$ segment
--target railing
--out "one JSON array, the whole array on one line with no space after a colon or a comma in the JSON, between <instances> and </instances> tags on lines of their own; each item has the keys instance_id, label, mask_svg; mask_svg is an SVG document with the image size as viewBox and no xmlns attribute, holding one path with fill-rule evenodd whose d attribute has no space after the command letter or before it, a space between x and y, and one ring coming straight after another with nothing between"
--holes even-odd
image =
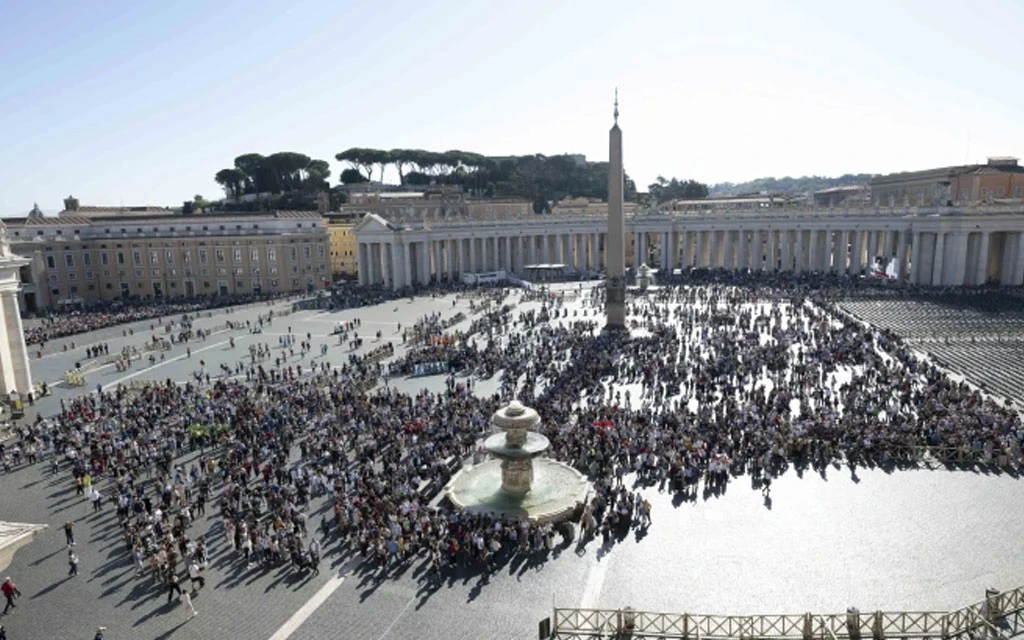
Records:
<instances>
[{"instance_id":1,"label":"railing","mask_svg":"<svg viewBox=\"0 0 1024 640\"><path fill-rule=\"evenodd\" d=\"M843 614L779 614L740 616L647 612L630 610L554 608L551 638L564 640L574 638L652 637L703 640L761 639L782 640L836 640L933 638L947 640L967 634L986 634L998 631L997 625L1006 618L1024 611L1024 586L1005 592L987 591L985 600L951 612L887 612L861 613L854 608Z\"/></svg>"}]
</instances>

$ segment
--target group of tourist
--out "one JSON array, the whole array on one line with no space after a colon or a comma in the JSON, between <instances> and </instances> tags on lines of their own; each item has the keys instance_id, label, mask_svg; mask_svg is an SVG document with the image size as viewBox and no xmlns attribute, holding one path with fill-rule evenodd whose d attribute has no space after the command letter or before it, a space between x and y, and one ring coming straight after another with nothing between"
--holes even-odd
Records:
<instances>
[{"instance_id":1,"label":"group of tourist","mask_svg":"<svg viewBox=\"0 0 1024 640\"><path fill-rule=\"evenodd\" d=\"M272 299L280 296L260 295L231 295L131 303L120 301L109 303L99 303L85 309L76 309L63 313L46 315L36 320L26 320L24 330L26 344L44 346L48 341L121 324L195 312Z\"/></svg>"},{"instance_id":2,"label":"group of tourist","mask_svg":"<svg viewBox=\"0 0 1024 640\"><path fill-rule=\"evenodd\" d=\"M435 577L449 565L490 567L517 554L545 554L564 540L612 542L631 528L652 525L650 490L716 494L742 473L763 484L789 467L913 463L927 456L1020 466L1024 429L1019 416L915 357L897 337L846 318L834 307L844 285L821 280L761 281L753 287L734 279L701 286L666 286L628 301L632 339L624 332L603 332L603 290L560 294L533 291L530 308L520 308L519 294L497 289L474 297L468 329L434 313L405 328L416 344L385 367L397 350L383 335L362 356L353 354L361 322L339 326L339 343L304 368L297 361L313 356L311 338L285 338L249 349L248 360L190 384L148 383L140 388L115 388L62 403L60 414L20 428L19 449L81 486L85 480L116 506L120 534L139 575L180 598L184 578L198 594L213 547L226 546L233 563L254 569L289 565L297 571L317 572L323 553L357 553L384 571L417 558L428 560ZM434 499L454 470L477 451L495 409L515 396L541 413L541 431L551 439L551 455L579 469L594 481L594 491L575 516L576 529L451 511ZM428 362L444 362L449 379L444 392L409 394L378 383L384 374L407 374ZM482 399L472 393L473 381L500 375L500 393Z\"/></svg>"}]
</instances>

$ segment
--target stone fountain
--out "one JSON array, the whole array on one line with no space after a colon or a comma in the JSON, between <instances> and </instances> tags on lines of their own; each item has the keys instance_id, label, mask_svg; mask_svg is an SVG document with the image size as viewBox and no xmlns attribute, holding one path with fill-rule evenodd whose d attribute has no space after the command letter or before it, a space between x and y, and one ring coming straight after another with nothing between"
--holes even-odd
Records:
<instances>
[{"instance_id":1,"label":"stone fountain","mask_svg":"<svg viewBox=\"0 0 1024 640\"><path fill-rule=\"evenodd\" d=\"M578 504L584 500L590 487L584 475L567 465L544 456L550 445L548 438L535 430L541 420L536 411L514 400L494 413L491 423L497 431L485 440L484 448L493 457L478 465L464 468L455 475L446 487L445 495L453 505L461 510L530 519L541 522L559 521L570 517Z\"/></svg>"}]
</instances>

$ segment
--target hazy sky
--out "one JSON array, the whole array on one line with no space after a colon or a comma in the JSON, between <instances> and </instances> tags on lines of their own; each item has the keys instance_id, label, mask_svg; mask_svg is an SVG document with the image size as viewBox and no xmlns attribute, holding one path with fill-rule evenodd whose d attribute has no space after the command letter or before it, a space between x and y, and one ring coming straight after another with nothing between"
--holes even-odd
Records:
<instances>
[{"instance_id":1,"label":"hazy sky","mask_svg":"<svg viewBox=\"0 0 1024 640\"><path fill-rule=\"evenodd\" d=\"M222 196L212 176L241 153L292 150L331 161L333 185L342 167L333 154L351 146L470 150L486 154L583 153L592 159L606 159L613 89L619 86L626 169L642 188L660 174L714 183L770 176L896 171L983 160L985 156L1024 154L1024 72L1018 46L1024 27L1024 1L988 1L673 1L559 2L553 0L410 2L150 0L0 0L0 215L23 214L36 200L45 210L59 210L69 192L86 204L178 205L195 194Z\"/></svg>"}]
</instances>

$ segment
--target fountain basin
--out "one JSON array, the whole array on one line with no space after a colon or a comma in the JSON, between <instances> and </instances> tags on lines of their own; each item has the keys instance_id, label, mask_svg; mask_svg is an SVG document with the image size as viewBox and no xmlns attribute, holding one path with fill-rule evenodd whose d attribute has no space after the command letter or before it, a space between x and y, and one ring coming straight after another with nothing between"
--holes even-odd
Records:
<instances>
[{"instance_id":1,"label":"fountain basin","mask_svg":"<svg viewBox=\"0 0 1024 640\"><path fill-rule=\"evenodd\" d=\"M585 500L590 486L585 476L568 465L551 459L543 458L533 458L533 483L529 492L521 496L509 495L502 487L502 459L490 459L478 465L463 468L450 480L445 489L446 498L457 508L469 513L509 517L516 520L525 519L540 523L562 521L572 516L577 506Z\"/></svg>"}]
</instances>

